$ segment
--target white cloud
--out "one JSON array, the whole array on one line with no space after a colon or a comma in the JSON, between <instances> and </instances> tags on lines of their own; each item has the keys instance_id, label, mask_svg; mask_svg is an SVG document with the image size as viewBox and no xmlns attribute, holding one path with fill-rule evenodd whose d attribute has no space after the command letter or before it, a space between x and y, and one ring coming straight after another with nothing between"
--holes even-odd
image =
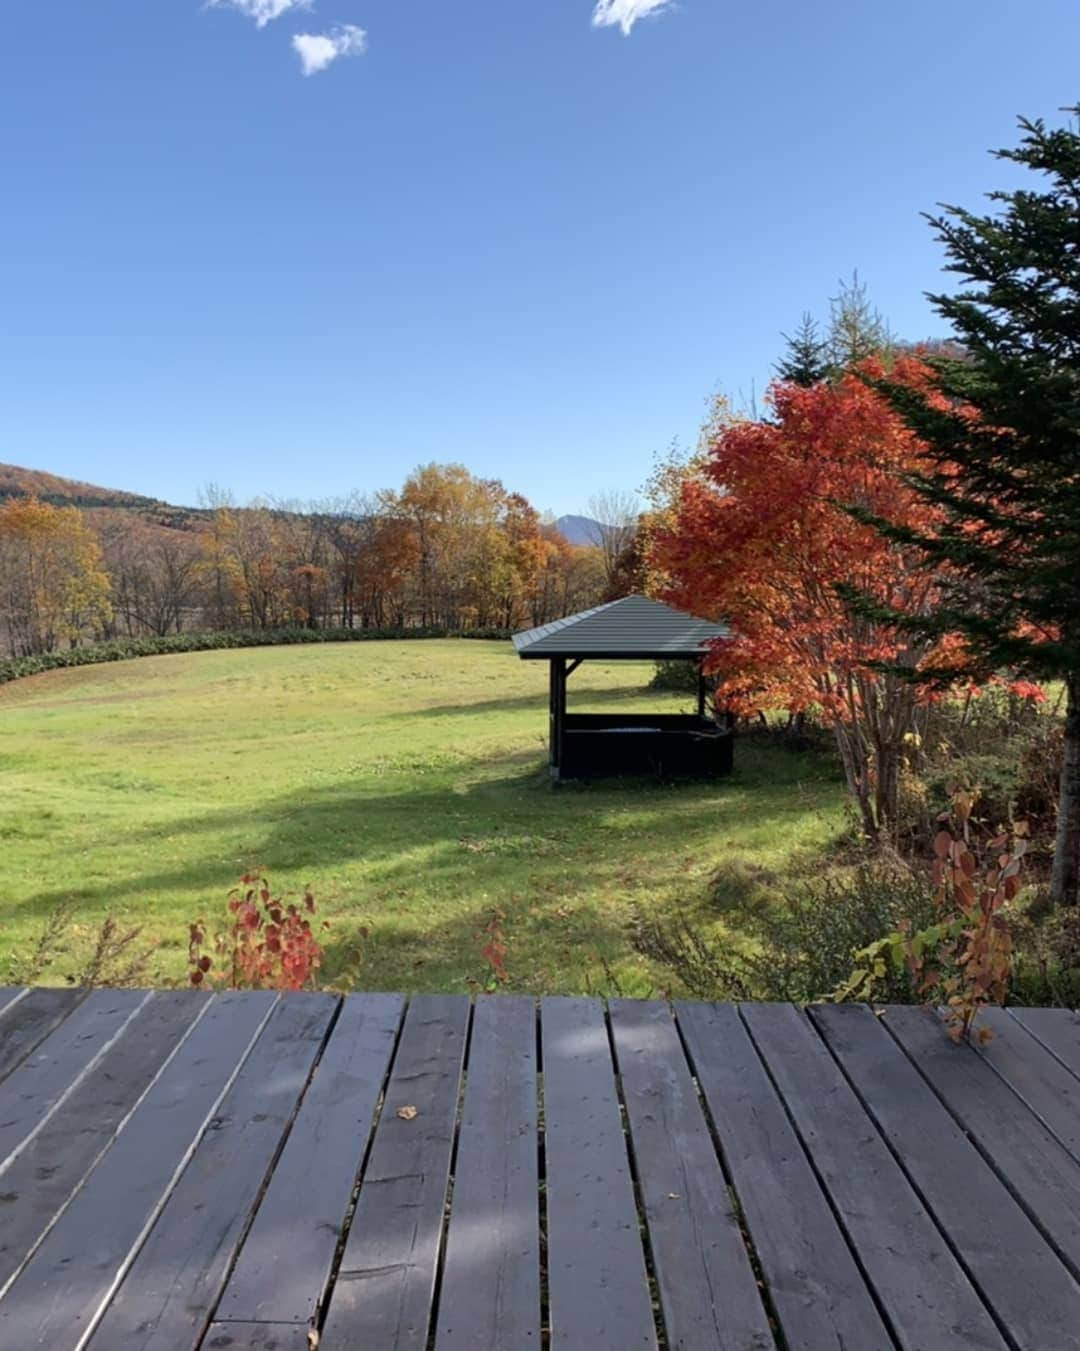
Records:
<instances>
[{"instance_id":1,"label":"white cloud","mask_svg":"<svg viewBox=\"0 0 1080 1351\"><path fill-rule=\"evenodd\" d=\"M658 13L669 5L672 0L598 0L592 18L592 27L619 26L624 35L629 35L634 25L638 20Z\"/></svg>"},{"instance_id":2,"label":"white cloud","mask_svg":"<svg viewBox=\"0 0 1080 1351\"><path fill-rule=\"evenodd\" d=\"M313 6L313 0L206 0L208 7L226 7L235 9L243 15L252 19L260 29L289 12L302 10L309 11Z\"/></svg>"},{"instance_id":3,"label":"white cloud","mask_svg":"<svg viewBox=\"0 0 1080 1351\"><path fill-rule=\"evenodd\" d=\"M300 58L303 74L309 76L325 70L331 63L340 57L359 56L366 50L367 36L364 30L354 25L346 24L335 27L325 34L297 34L292 37L292 46Z\"/></svg>"}]
</instances>

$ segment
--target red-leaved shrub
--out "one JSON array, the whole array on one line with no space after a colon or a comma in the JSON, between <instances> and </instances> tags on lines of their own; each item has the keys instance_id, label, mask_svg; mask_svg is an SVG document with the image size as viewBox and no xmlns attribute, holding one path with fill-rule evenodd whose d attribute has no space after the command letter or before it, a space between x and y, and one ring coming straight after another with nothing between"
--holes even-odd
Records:
<instances>
[{"instance_id":1,"label":"red-leaved shrub","mask_svg":"<svg viewBox=\"0 0 1080 1351\"><path fill-rule=\"evenodd\" d=\"M189 964L191 985L199 986L206 982L222 988L298 990L312 984L325 954L311 927L316 905L310 890L304 892L302 908L272 895L267 879L249 874L228 894L229 921L209 939L205 921L200 920L189 927Z\"/></svg>"}]
</instances>

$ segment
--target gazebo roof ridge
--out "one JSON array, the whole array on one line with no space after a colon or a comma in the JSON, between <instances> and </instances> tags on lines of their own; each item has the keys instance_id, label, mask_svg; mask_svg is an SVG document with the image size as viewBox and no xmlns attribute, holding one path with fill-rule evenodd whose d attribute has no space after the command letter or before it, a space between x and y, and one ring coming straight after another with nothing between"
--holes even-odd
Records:
<instances>
[{"instance_id":1,"label":"gazebo roof ridge","mask_svg":"<svg viewBox=\"0 0 1080 1351\"><path fill-rule=\"evenodd\" d=\"M640 594L634 594L513 635L512 641L520 658L527 659L544 659L596 657L614 659L699 659L705 655L705 645L713 640L730 636L730 630L723 624L707 620Z\"/></svg>"}]
</instances>

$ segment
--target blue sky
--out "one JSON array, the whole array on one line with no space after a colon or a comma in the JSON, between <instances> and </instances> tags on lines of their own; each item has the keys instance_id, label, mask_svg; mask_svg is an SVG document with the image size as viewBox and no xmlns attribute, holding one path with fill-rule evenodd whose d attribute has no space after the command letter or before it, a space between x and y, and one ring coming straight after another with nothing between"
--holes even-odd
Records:
<instances>
[{"instance_id":1,"label":"blue sky","mask_svg":"<svg viewBox=\"0 0 1080 1351\"><path fill-rule=\"evenodd\" d=\"M823 313L839 278L857 267L897 334L913 338L942 332L921 295L941 283L939 250L919 213L943 198L971 205L1006 176L985 150L1014 141L1016 113L1049 117L1079 98L1080 7L1072 0L912 0L900 7L849 1L611 0L610 25L595 26L596 0L217 0L26 0L6 7L0 71L0 459L187 503L211 479L238 495L315 498L397 485L417 462L459 460L558 512L580 510L595 491L636 487L673 436L692 443L711 389L762 391L781 339L806 307Z\"/></svg>"}]
</instances>

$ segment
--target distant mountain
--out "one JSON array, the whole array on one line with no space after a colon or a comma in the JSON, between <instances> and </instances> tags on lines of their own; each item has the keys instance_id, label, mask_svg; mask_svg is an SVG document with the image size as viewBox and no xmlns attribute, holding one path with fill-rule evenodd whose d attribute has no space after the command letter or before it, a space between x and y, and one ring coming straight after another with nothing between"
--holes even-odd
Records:
<instances>
[{"instance_id":1,"label":"distant mountain","mask_svg":"<svg viewBox=\"0 0 1080 1351\"><path fill-rule=\"evenodd\" d=\"M190 531L209 514L205 510L176 506L146 496L69 479L46 472L0 463L0 504L6 499L32 496L56 506L74 506L90 512L96 517L102 512L119 515L129 515L157 526Z\"/></svg>"},{"instance_id":2,"label":"distant mountain","mask_svg":"<svg viewBox=\"0 0 1080 1351\"><path fill-rule=\"evenodd\" d=\"M0 498L35 496L54 505L76 505L82 507L118 507L140 509L151 509L166 505L151 498L127 492L109 489L65 478L43 471L33 470L6 464L0 464Z\"/></svg>"},{"instance_id":3,"label":"distant mountain","mask_svg":"<svg viewBox=\"0 0 1080 1351\"><path fill-rule=\"evenodd\" d=\"M572 545L597 545L603 529L593 518L571 514L559 517L555 523L555 527Z\"/></svg>"}]
</instances>

